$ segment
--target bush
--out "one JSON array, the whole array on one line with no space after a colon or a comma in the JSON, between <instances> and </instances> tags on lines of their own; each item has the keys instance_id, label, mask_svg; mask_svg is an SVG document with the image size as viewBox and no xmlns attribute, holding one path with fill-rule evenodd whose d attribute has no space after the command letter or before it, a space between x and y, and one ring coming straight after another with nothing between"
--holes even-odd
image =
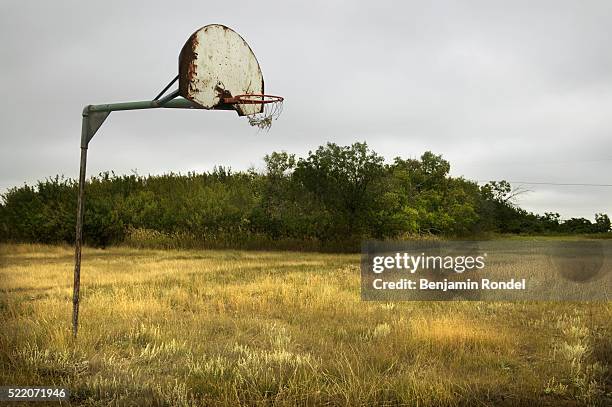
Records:
<instances>
[{"instance_id":1,"label":"bush","mask_svg":"<svg viewBox=\"0 0 612 407\"><path fill-rule=\"evenodd\" d=\"M118 175L104 172L86 181L84 237L85 244L102 247L123 242L134 246L165 248L192 247L261 249L265 248L313 250L358 251L361 239L391 239L409 235L471 236L489 233L610 233L610 218L604 214L597 214L595 224L583 218L562 222L558 214L535 215L519 208L513 199L517 193L506 181L492 182L482 187L471 181L449 176L450 164L440 156L427 151L418 159L395 158L389 165L363 142L344 147L329 143L301 158L281 151L265 156L266 169L262 174L254 171L234 172L221 166L208 173L168 174L158 176ZM77 192L76 181L57 176L30 186L15 187L3 194L0 204L0 240L51 243L74 242Z\"/></svg>"}]
</instances>

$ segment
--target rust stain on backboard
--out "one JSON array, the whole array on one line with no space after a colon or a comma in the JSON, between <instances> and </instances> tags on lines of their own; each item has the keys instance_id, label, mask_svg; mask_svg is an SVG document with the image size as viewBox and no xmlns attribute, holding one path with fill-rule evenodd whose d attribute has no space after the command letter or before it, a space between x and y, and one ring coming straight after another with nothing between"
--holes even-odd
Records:
<instances>
[{"instance_id":1,"label":"rust stain on backboard","mask_svg":"<svg viewBox=\"0 0 612 407\"><path fill-rule=\"evenodd\" d=\"M196 77L196 65L197 55L196 51L198 44L197 33L193 33L185 44L182 49L179 56L179 93L185 98L193 101L190 95L190 88Z\"/></svg>"}]
</instances>

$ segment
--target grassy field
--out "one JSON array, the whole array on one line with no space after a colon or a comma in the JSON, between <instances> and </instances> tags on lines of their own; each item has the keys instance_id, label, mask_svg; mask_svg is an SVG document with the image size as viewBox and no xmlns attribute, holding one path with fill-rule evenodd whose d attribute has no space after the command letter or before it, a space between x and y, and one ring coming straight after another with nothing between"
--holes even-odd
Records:
<instances>
[{"instance_id":1,"label":"grassy field","mask_svg":"<svg viewBox=\"0 0 612 407\"><path fill-rule=\"evenodd\" d=\"M612 364L612 304L441 302L378 303L359 300L359 256L281 252L139 250L118 247L105 250L86 249L83 256L81 322L78 340L73 342L70 331L73 250L69 247L25 245L1 245L0 254L0 385L55 385L70 388L74 405L369 405L449 406L482 405L535 406L611 405L612 399L610 368Z\"/></svg>"}]
</instances>

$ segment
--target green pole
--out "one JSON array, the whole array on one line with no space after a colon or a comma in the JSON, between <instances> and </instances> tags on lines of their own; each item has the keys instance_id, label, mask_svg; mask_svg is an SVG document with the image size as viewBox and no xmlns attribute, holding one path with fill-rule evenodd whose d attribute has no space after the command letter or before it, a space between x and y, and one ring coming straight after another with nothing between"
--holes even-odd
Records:
<instances>
[{"instance_id":1,"label":"green pole","mask_svg":"<svg viewBox=\"0 0 612 407\"><path fill-rule=\"evenodd\" d=\"M83 238L83 227L85 204L84 206L85 192L86 168L88 145L92 138L111 112L118 111L137 110L159 108L176 108L191 109L200 108L195 103L183 98L174 98L178 94L174 93L163 99L150 101L141 101L94 105L88 105L83 109L82 118L82 126L80 152L79 187L77 205L74 276L73 289L73 302L72 329L73 337L77 337L78 327L79 306L80 292L80 279L81 257Z\"/></svg>"},{"instance_id":2,"label":"green pole","mask_svg":"<svg viewBox=\"0 0 612 407\"><path fill-rule=\"evenodd\" d=\"M75 244L75 266L74 271L73 296L72 332L76 339L78 327L79 300L80 282L81 248L82 244L84 208L84 192L86 173L87 149L88 144L87 140L89 124L89 116L83 109L80 155L79 188L77 203L76 237Z\"/></svg>"}]
</instances>

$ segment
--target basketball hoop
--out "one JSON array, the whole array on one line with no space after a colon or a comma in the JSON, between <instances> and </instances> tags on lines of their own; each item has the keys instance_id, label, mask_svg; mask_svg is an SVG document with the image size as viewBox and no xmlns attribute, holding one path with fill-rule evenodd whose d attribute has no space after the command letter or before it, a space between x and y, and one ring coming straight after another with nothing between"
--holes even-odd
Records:
<instances>
[{"instance_id":1,"label":"basketball hoop","mask_svg":"<svg viewBox=\"0 0 612 407\"><path fill-rule=\"evenodd\" d=\"M265 94L263 76L258 62L251 48L239 34L226 26L218 24L211 24L201 28L191 35L181 50L179 57L178 75L152 100L94 105L87 105L82 112L81 153L78 189L73 296L73 316L72 321L73 337L77 336L79 309L81 258L83 240L84 204L87 154L89 143L111 112L147 109L166 108L196 109L236 111L239 116L247 116L250 125L267 131L282 112L283 97ZM178 89L166 93L178 80Z\"/></svg>"},{"instance_id":2,"label":"basketball hoop","mask_svg":"<svg viewBox=\"0 0 612 407\"><path fill-rule=\"evenodd\" d=\"M234 105L239 112L246 116L251 126L256 127L262 130L269 130L272 125L272 122L278 118L282 112L284 98L280 96L261 94L243 94L232 97L224 98L223 103Z\"/></svg>"}]
</instances>

